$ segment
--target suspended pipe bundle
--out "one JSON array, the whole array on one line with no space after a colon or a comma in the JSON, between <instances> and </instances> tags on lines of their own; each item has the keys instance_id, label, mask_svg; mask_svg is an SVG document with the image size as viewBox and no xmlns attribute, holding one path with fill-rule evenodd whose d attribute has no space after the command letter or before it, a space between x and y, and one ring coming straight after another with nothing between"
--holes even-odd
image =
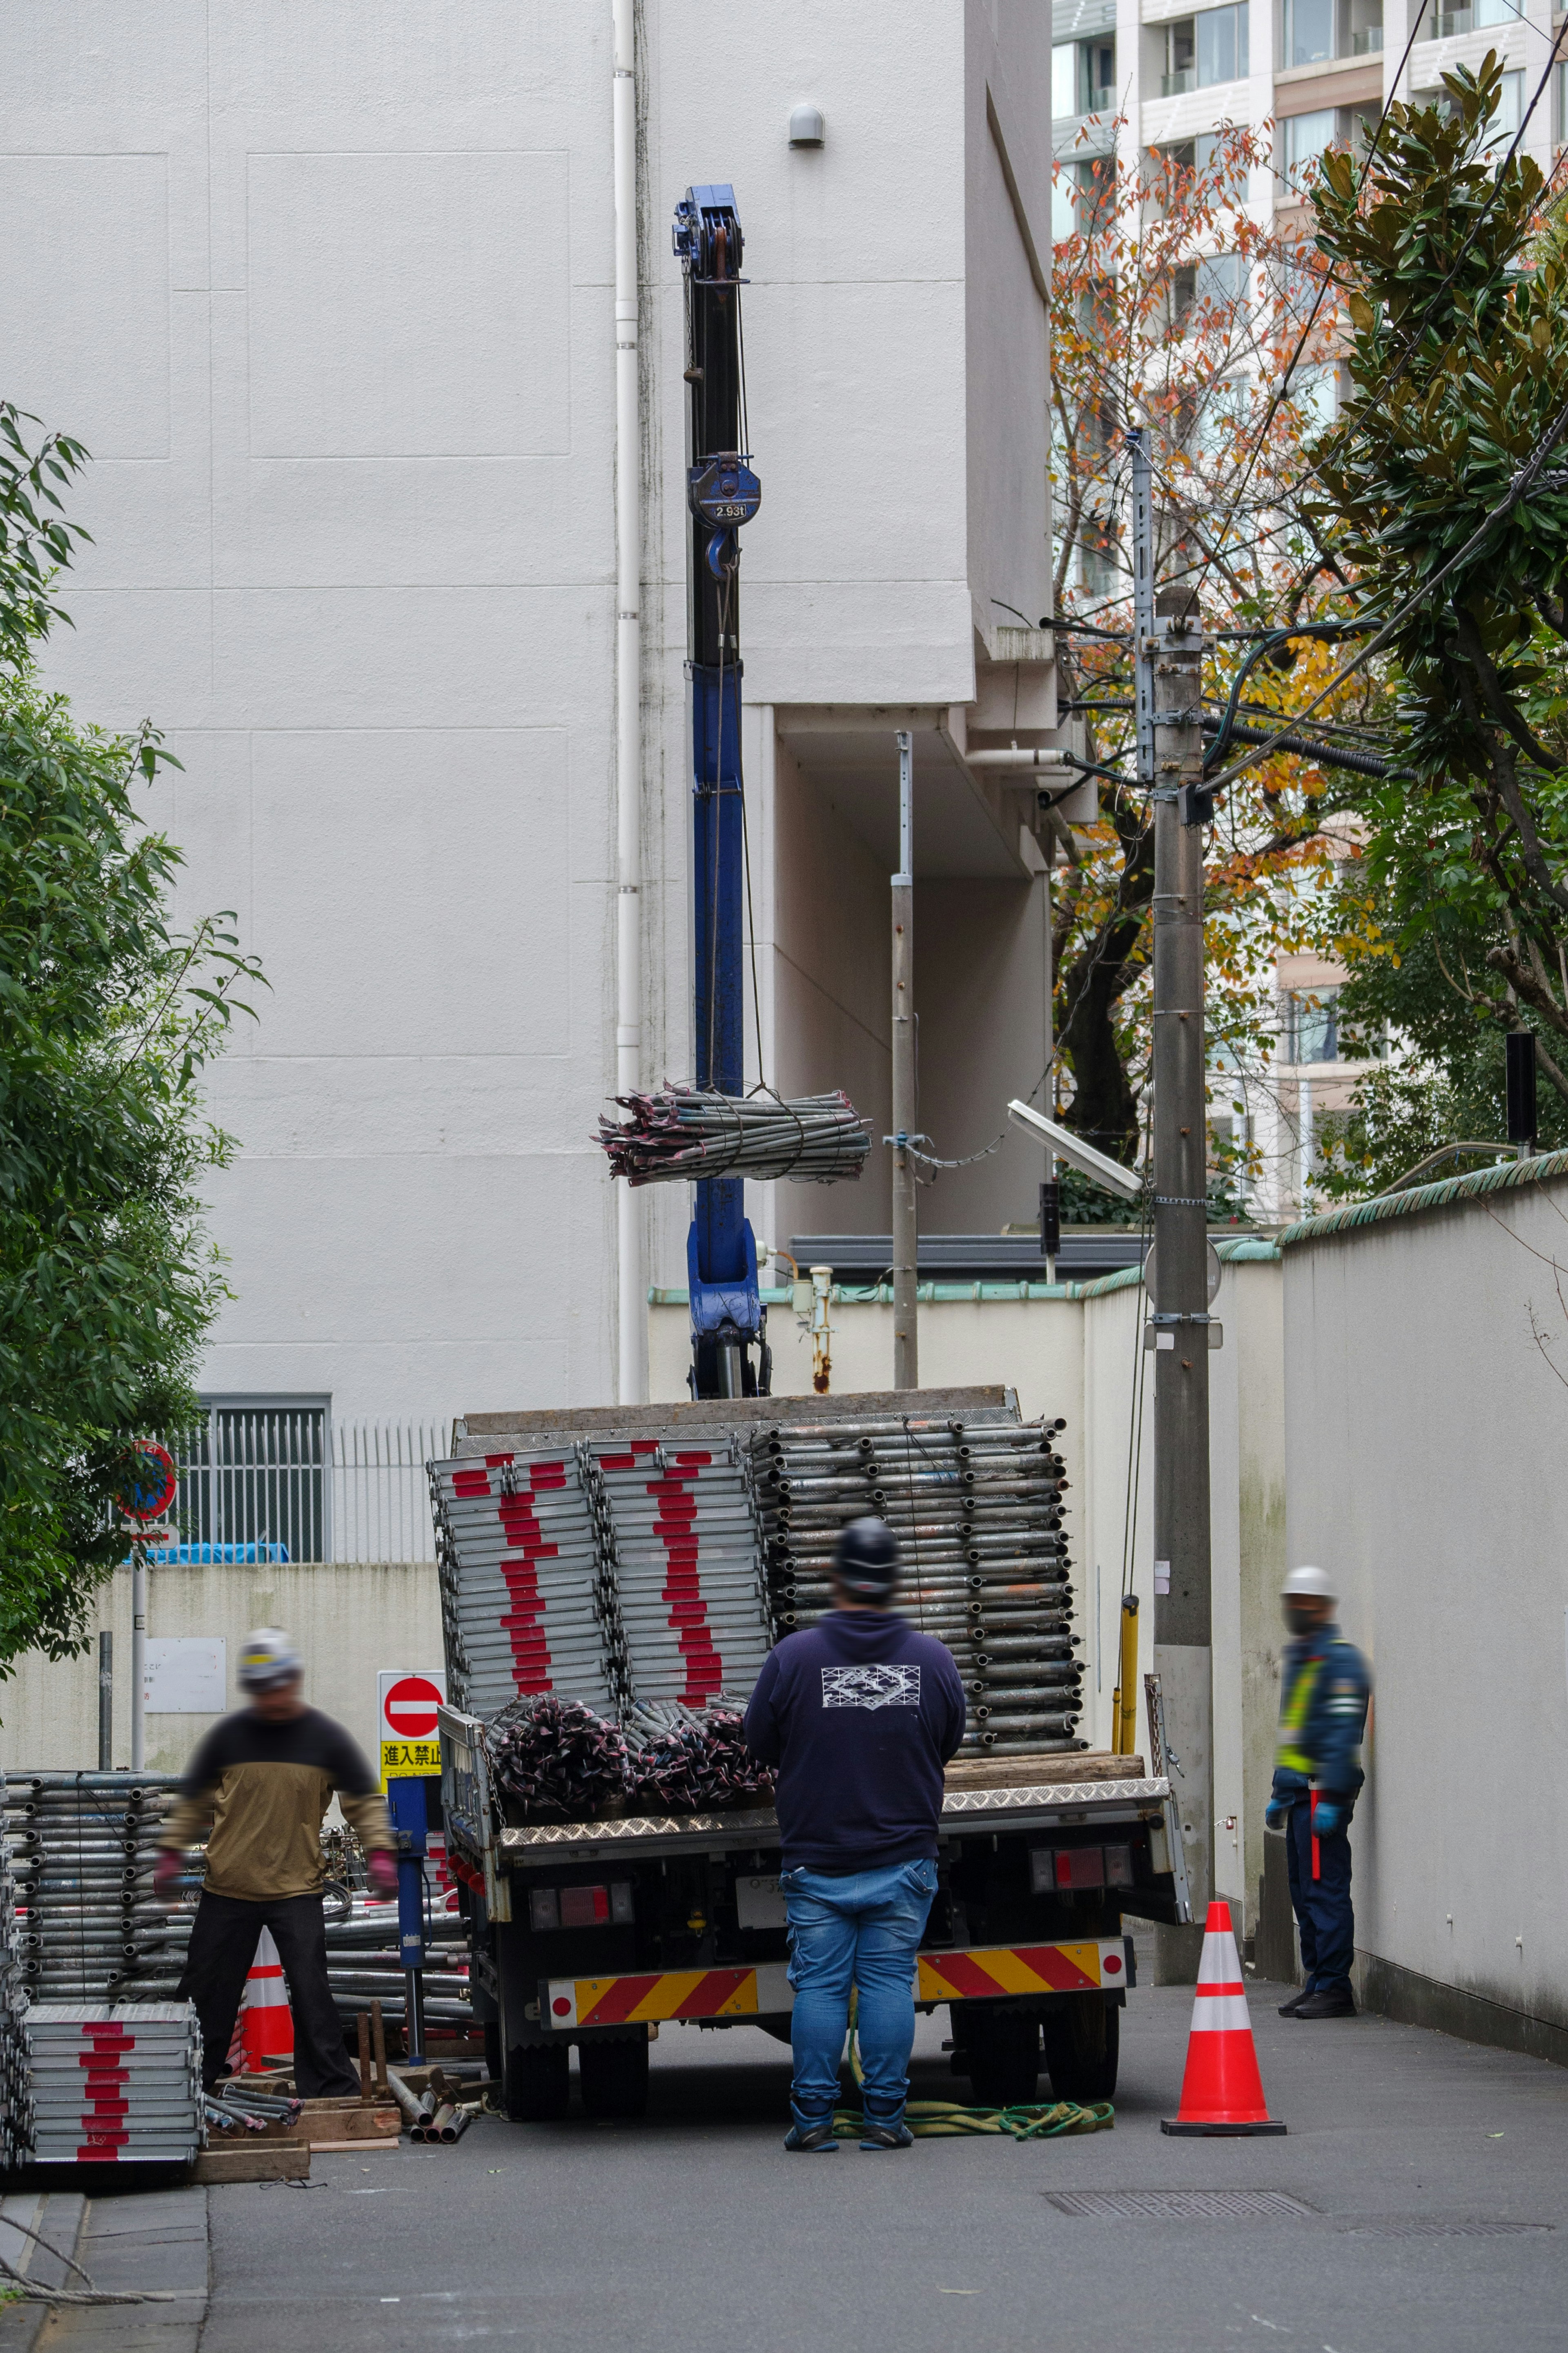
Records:
<instances>
[{"instance_id":1,"label":"suspended pipe bundle","mask_svg":"<svg viewBox=\"0 0 1568 2353\"><path fill-rule=\"evenodd\" d=\"M676 1083L656 1093L634 1093L615 1099L632 1115L624 1124L602 1115L598 1140L608 1156L613 1176L625 1176L630 1186L736 1175L760 1180L829 1183L859 1178L871 1142L865 1121L841 1092L788 1101L763 1091L743 1098Z\"/></svg>"}]
</instances>

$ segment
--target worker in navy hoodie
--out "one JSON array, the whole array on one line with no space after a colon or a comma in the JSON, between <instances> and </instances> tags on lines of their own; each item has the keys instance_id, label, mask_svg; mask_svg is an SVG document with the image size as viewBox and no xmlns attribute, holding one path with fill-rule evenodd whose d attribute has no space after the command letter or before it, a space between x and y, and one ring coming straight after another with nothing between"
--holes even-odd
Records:
<instances>
[{"instance_id":1,"label":"worker in navy hoodie","mask_svg":"<svg viewBox=\"0 0 1568 2353\"><path fill-rule=\"evenodd\" d=\"M767 1657L745 1715L745 1740L752 1754L774 1768L791 1953L793 2077L789 2151L830 2151L852 1984L858 1990L857 2025L864 2079L863 2149L903 2148L912 2144L904 2116L913 2032L915 1958L937 1883L936 1861L945 1762L957 1751L965 1725L964 1697L952 1655L940 1641L915 1630L890 1607L900 1576L898 1543L884 1521L866 1516L841 1530L834 1569L835 1608L815 1627L787 1637Z\"/></svg>"}]
</instances>

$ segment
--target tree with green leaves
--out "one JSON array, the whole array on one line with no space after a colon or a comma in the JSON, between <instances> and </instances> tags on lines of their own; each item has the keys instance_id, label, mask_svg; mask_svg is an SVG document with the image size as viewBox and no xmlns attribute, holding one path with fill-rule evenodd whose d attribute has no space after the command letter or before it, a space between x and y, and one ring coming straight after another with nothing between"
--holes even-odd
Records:
<instances>
[{"instance_id":1,"label":"tree with green leaves","mask_svg":"<svg viewBox=\"0 0 1568 2353\"><path fill-rule=\"evenodd\" d=\"M1392 107L1363 181L1348 156L1328 154L1314 190L1318 246L1343 280L1353 334L1344 356L1352 389L1336 425L1310 451L1323 491L1317 523L1355 590L1358 611L1384 625L1400 743L1389 776L1353 793L1366 854L1345 906L1342 949L1354 973L1350 1005L1390 1020L1416 1048L1415 1065L1368 1082L1342 1179L1379 1177L1422 1128L1413 1088L1422 1069L1442 1080L1442 1114L1473 1127L1490 1097L1500 1104L1503 1032L1523 1021L1537 1029L1544 1076L1568 1107L1568 270L1558 205L1528 156L1499 154L1502 68L1491 55L1478 70L1447 74L1438 103Z\"/></svg>"},{"instance_id":2,"label":"tree with green leaves","mask_svg":"<svg viewBox=\"0 0 1568 2353\"><path fill-rule=\"evenodd\" d=\"M89 454L65 435L28 436L37 420L0 403L0 1675L30 1647L59 1658L83 1647L92 1594L127 1548L114 1504L132 1472L132 1438L176 1432L196 1415L191 1375L226 1287L202 1225L201 1181L233 1148L204 1115L198 1082L258 972L219 913L182 937L167 920L179 849L141 820L134 793L172 759L150 726L130 738L85 726L37 681L32 656L62 613L55 585L85 533L66 519L61 498Z\"/></svg>"}]
</instances>

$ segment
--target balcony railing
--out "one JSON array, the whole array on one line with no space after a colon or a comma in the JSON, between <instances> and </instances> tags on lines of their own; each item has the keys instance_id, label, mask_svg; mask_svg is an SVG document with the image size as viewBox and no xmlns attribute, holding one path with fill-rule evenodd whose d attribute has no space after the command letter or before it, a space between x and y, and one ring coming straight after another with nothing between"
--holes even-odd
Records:
<instances>
[{"instance_id":1,"label":"balcony railing","mask_svg":"<svg viewBox=\"0 0 1568 2353\"><path fill-rule=\"evenodd\" d=\"M1083 111L1089 114L1103 114L1110 111L1114 106L1116 94L1115 85L1106 85L1087 92L1088 102Z\"/></svg>"},{"instance_id":2,"label":"balcony railing","mask_svg":"<svg viewBox=\"0 0 1568 2353\"><path fill-rule=\"evenodd\" d=\"M1171 74L1163 75L1161 82L1162 98L1170 98L1186 93L1197 88L1196 69L1194 65Z\"/></svg>"},{"instance_id":3,"label":"balcony railing","mask_svg":"<svg viewBox=\"0 0 1568 2353\"><path fill-rule=\"evenodd\" d=\"M1380 25L1352 31L1350 53L1352 57L1381 53L1384 44L1384 27Z\"/></svg>"}]
</instances>

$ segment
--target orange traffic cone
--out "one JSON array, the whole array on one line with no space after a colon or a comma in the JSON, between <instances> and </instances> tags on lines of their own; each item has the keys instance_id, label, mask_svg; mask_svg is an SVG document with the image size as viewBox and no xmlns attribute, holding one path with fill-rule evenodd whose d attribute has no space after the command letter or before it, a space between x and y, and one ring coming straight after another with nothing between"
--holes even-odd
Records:
<instances>
[{"instance_id":1,"label":"orange traffic cone","mask_svg":"<svg viewBox=\"0 0 1568 2353\"><path fill-rule=\"evenodd\" d=\"M1228 1906L1217 1899L1209 1905L1178 2117L1161 2121L1163 2134L1187 2136L1283 2135L1287 2126L1268 2117L1257 2060L1242 1976Z\"/></svg>"},{"instance_id":2,"label":"orange traffic cone","mask_svg":"<svg viewBox=\"0 0 1568 2353\"><path fill-rule=\"evenodd\" d=\"M269 1931L263 1926L247 1979L227 2059L229 2073L251 2073L264 2068L268 2061L290 2057L294 2049L292 2020L280 1958Z\"/></svg>"}]
</instances>

